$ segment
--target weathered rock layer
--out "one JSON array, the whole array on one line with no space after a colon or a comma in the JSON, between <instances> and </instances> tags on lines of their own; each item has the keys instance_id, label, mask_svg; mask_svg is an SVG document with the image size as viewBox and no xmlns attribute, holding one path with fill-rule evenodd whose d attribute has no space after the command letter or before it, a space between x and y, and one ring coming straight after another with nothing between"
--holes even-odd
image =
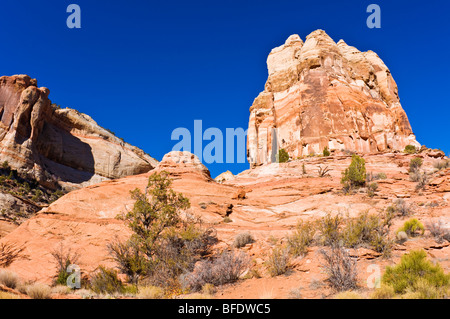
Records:
<instances>
[{"instance_id":1,"label":"weathered rock layer","mask_svg":"<svg viewBox=\"0 0 450 319\"><path fill-rule=\"evenodd\" d=\"M307 36L304 43L297 34L290 36L283 45L272 50L267 59L269 75L263 92L255 99L250 111L248 138L248 155L250 164L255 165L274 161L276 151L280 148L286 149L293 158L314 153L321 153L326 146L331 150L340 150L345 149L363 153L384 151L401 150L408 144L420 146L413 133L407 116L400 103L397 86L389 70L377 54L371 51L362 52L348 45L342 39L336 44L323 30L317 30Z\"/></svg>"},{"instance_id":2,"label":"weathered rock layer","mask_svg":"<svg viewBox=\"0 0 450 319\"><path fill-rule=\"evenodd\" d=\"M46 88L38 88L36 80L24 75L7 76L0 77L0 161L8 161L10 166L29 178L33 178L46 187L53 188L60 186L67 189L71 189L110 179L147 172L156 166L157 161L152 158L141 150L124 142L113 134L99 126L92 118L73 109L62 109L52 104L48 97L50 91Z\"/></svg>"}]
</instances>

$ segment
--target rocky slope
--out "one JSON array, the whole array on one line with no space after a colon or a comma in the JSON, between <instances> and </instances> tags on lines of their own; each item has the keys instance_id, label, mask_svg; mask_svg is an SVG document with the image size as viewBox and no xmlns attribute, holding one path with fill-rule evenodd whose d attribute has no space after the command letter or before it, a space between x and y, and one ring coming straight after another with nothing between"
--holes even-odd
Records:
<instances>
[{"instance_id":1,"label":"rocky slope","mask_svg":"<svg viewBox=\"0 0 450 319\"><path fill-rule=\"evenodd\" d=\"M248 158L252 165L275 161L275 155L278 148L284 148L294 158L311 154L320 154L326 146L331 150L346 150L369 153L367 152L402 150L409 144L420 146L414 136L406 114L401 106L397 86L389 70L377 54L371 51L362 52L340 40L337 44L323 30L316 30L306 37L305 43L298 35L291 35L283 45L272 50L267 58L268 76L264 91L260 93L251 106L248 133Z\"/></svg>"},{"instance_id":2,"label":"rocky slope","mask_svg":"<svg viewBox=\"0 0 450 319\"><path fill-rule=\"evenodd\" d=\"M0 244L13 243L24 248L25 258L16 260L9 268L26 280L36 280L50 283L56 272L56 266L51 252L62 244L65 248L80 252L80 267L87 275L101 265L114 266L105 246L117 236L123 240L130 235L128 228L115 216L130 210L133 204L129 191L137 188L144 189L149 175L153 172L164 170L169 172L174 180L173 188L187 196L191 202L191 208L187 213L200 216L208 227L214 227L217 231L219 242L214 248L215 252L231 248L236 235L248 231L255 238L255 242L240 249L253 257L252 270L260 273L260 278L242 280L235 284L220 287L215 296L219 298L289 298L293 290L302 287L301 295L306 298L322 298L332 294L324 282L325 275L321 269L322 260L319 253L320 247L312 247L306 256L291 260L291 269L288 274L272 278L267 272L265 264L275 244L285 242L288 235L292 233L299 220L313 220L329 213L347 215L353 217L365 211L375 215L383 211L398 199L404 199L411 208L412 216L396 217L391 228L390 236L395 237L395 232L408 218L415 217L425 224L430 221L441 220L443 226L450 230L450 168L438 170L434 167L437 160L436 153L425 151L419 154L383 153L364 154L367 170L375 174L384 173L386 178L377 181L379 187L374 197L369 197L364 189L350 195L344 195L340 184L341 172L350 164L351 156L343 154L326 157L312 157L281 164L270 164L246 171L223 183L218 183L211 179L207 170L191 153L169 153L153 171L112 181L106 181L71 192L46 208L1 239ZM370 274L366 267L374 263L383 268L397 262L402 254L411 249L424 248L431 259L439 262L446 271L450 271L449 242L437 243L428 230L424 235L395 246L391 258L385 259L371 249L356 249L351 251L358 259L359 277L362 287ZM415 191L416 182L410 181L408 172L410 159L418 156L424 160L423 169L430 174L430 182L422 191ZM326 176L319 178L318 169L327 166L330 170Z\"/></svg>"},{"instance_id":3,"label":"rocky slope","mask_svg":"<svg viewBox=\"0 0 450 319\"><path fill-rule=\"evenodd\" d=\"M48 97L49 89L37 86L37 81L25 75L8 76L0 77L0 162L5 161L22 176L36 180L46 188L55 189L60 187L70 190L102 181L146 172L156 167L157 161L139 149L124 142L113 134L99 126L92 118L73 109L62 109L52 104Z\"/></svg>"}]
</instances>

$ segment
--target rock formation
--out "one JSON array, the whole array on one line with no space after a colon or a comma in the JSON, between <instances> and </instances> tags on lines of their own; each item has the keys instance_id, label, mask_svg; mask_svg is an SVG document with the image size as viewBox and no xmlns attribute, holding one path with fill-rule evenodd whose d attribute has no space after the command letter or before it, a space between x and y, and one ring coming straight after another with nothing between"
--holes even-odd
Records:
<instances>
[{"instance_id":1,"label":"rock formation","mask_svg":"<svg viewBox=\"0 0 450 319\"><path fill-rule=\"evenodd\" d=\"M248 137L248 158L252 166L274 161L277 150L283 148L294 158L315 153L322 153L324 147L334 150L348 150L362 153L401 150L408 144L420 146L416 140L407 117L400 103L397 86L389 70L377 54L371 51L362 52L348 45L342 39L336 44L323 30L316 30L306 37L304 43L297 34L290 36L283 45L272 50L268 56L267 63L269 76L263 92L258 95L250 109Z\"/></svg>"},{"instance_id":2,"label":"rock formation","mask_svg":"<svg viewBox=\"0 0 450 319\"><path fill-rule=\"evenodd\" d=\"M8 76L0 77L0 161L7 161L12 169L16 169L21 175L36 180L42 185L49 188L63 187L68 190L92 184L107 179L112 179L147 172L156 166L157 161L152 158L141 150L124 142L109 131L99 126L92 118L73 109L62 109L52 104L48 97L50 91L46 88L37 88L37 81L25 75Z\"/></svg>"}]
</instances>

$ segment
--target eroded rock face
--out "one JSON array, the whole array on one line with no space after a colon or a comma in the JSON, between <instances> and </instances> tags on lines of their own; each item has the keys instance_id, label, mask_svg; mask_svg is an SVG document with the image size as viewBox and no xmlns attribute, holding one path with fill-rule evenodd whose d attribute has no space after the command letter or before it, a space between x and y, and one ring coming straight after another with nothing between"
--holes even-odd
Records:
<instances>
[{"instance_id":1,"label":"eroded rock face","mask_svg":"<svg viewBox=\"0 0 450 319\"><path fill-rule=\"evenodd\" d=\"M34 178L47 188L54 188L58 185L69 190L105 180L147 172L157 166L157 161L139 149L126 143L98 125L92 118L73 109L61 109L53 105L48 97L50 91L46 88L37 88L37 81L26 75L8 76L0 77L0 161L8 161L10 166L29 178Z\"/></svg>"},{"instance_id":2,"label":"eroded rock face","mask_svg":"<svg viewBox=\"0 0 450 319\"><path fill-rule=\"evenodd\" d=\"M332 150L349 150L363 153L402 150L409 144L421 146L416 140L407 117L400 103L397 86L389 70L380 58L372 51L362 52L348 45L342 39L336 44L323 30L317 30L307 36L304 43L298 35L291 35L283 45L272 50L267 59L269 75L264 89L255 100L250 110L248 137L248 159L252 166L274 161L276 151L280 148L286 149L292 158L322 152L325 146Z\"/></svg>"}]
</instances>

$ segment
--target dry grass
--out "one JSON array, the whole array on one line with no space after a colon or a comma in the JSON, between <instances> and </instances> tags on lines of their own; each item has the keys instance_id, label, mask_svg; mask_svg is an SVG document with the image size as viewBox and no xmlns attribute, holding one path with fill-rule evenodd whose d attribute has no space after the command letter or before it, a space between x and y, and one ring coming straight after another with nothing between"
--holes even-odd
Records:
<instances>
[{"instance_id":1,"label":"dry grass","mask_svg":"<svg viewBox=\"0 0 450 319\"><path fill-rule=\"evenodd\" d=\"M0 270L0 284L2 284L9 288L14 289L16 289L17 285L18 285L19 279L18 275L13 272L6 270Z\"/></svg>"},{"instance_id":2,"label":"dry grass","mask_svg":"<svg viewBox=\"0 0 450 319\"><path fill-rule=\"evenodd\" d=\"M21 299L20 297L14 294L13 294L6 292L0 291L0 300L15 299Z\"/></svg>"},{"instance_id":3,"label":"dry grass","mask_svg":"<svg viewBox=\"0 0 450 319\"><path fill-rule=\"evenodd\" d=\"M163 299L164 297L164 291L162 288L155 286L147 286L143 287L140 287L137 296L137 298L142 299Z\"/></svg>"},{"instance_id":4,"label":"dry grass","mask_svg":"<svg viewBox=\"0 0 450 319\"><path fill-rule=\"evenodd\" d=\"M47 285L39 283L35 283L26 287L26 292L29 297L33 299L50 299L51 292L51 288Z\"/></svg>"}]
</instances>

